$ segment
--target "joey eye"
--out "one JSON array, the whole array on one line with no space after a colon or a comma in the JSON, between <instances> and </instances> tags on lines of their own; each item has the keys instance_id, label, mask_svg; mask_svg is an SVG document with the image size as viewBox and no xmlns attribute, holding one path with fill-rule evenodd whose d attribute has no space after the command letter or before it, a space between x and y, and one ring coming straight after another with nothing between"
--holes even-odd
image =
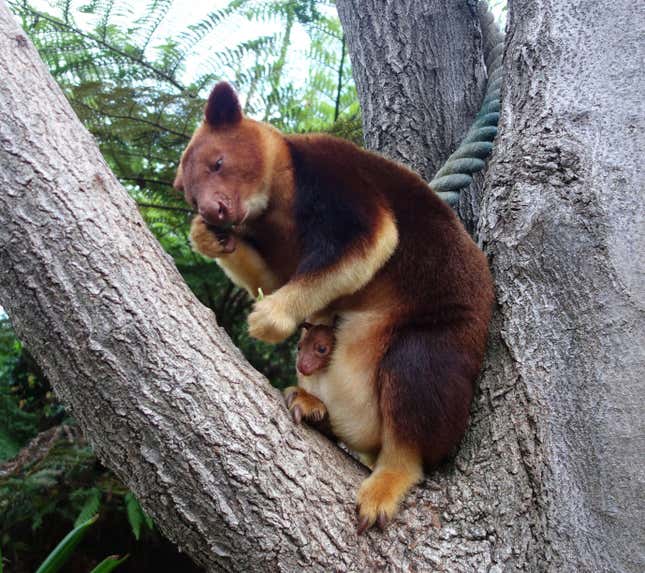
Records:
<instances>
[{"instance_id":1,"label":"joey eye","mask_svg":"<svg viewBox=\"0 0 645 573\"><path fill-rule=\"evenodd\" d=\"M327 351L327 347L323 345L318 345L315 350L316 350L317 353L322 355L326 353Z\"/></svg>"},{"instance_id":2,"label":"joey eye","mask_svg":"<svg viewBox=\"0 0 645 573\"><path fill-rule=\"evenodd\" d=\"M223 158L220 157L218 160L209 167L210 171L215 172L219 172L223 164Z\"/></svg>"},{"instance_id":3,"label":"joey eye","mask_svg":"<svg viewBox=\"0 0 645 573\"><path fill-rule=\"evenodd\" d=\"M297 345L297 350L300 351L302 347L302 346L299 342Z\"/></svg>"}]
</instances>

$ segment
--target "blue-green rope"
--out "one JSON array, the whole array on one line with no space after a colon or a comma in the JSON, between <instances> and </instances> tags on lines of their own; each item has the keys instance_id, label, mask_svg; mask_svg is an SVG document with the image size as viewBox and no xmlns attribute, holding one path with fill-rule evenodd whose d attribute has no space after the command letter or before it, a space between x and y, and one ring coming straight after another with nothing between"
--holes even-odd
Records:
<instances>
[{"instance_id":1,"label":"blue-green rope","mask_svg":"<svg viewBox=\"0 0 645 573\"><path fill-rule=\"evenodd\" d=\"M502 73L503 75L502 60L504 44L504 35L499 30L490 11L484 6L480 13L483 32L485 58L488 75L486 92L479 111L464 138L453 154L449 157L430 183L431 188L453 207L458 202L461 190L472 183L472 175L484 169L486 158L491 154L500 116Z\"/></svg>"}]
</instances>

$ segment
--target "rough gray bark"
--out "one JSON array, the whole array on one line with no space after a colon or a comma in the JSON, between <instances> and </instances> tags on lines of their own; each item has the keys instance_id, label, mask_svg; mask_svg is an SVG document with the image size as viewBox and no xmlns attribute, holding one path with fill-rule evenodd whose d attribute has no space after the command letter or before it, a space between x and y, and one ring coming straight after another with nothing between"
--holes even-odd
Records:
<instances>
[{"instance_id":1,"label":"rough gray bark","mask_svg":"<svg viewBox=\"0 0 645 573\"><path fill-rule=\"evenodd\" d=\"M546 571L638 571L644 567L637 543L644 519L635 502L642 479L642 412L633 404L644 363L642 331L643 282L632 266L643 252L642 203L637 203L640 116L628 111L638 100L636 6L623 0L609 8L543 0L530 7L512 5L503 137L482 208L481 232L495 272L500 303L469 433L455 461L434 473L410 497L389 529L356 538L353 499L364 470L317 434L291 425L279 396L244 360L216 325L213 315L197 302L143 224L134 205L109 172L91 137L81 126L24 35L0 3L0 303L103 459L135 492L167 536L212 571Z\"/></svg>"},{"instance_id":2,"label":"rough gray bark","mask_svg":"<svg viewBox=\"0 0 645 573\"><path fill-rule=\"evenodd\" d=\"M470 1L446 2L442 0L337 0L337 8L347 39L352 68L361 105L365 143L368 148L377 150L413 168L429 181L447 157L457 146L481 103L485 81L485 72L482 54L482 39L477 10L477 2Z\"/></svg>"},{"instance_id":3,"label":"rough gray bark","mask_svg":"<svg viewBox=\"0 0 645 573\"><path fill-rule=\"evenodd\" d=\"M644 23L642 5L626 0L609 3L562 0L540 0L529 4L513 0L510 5L509 40L505 53L506 85L503 95L501 131L482 206L480 231L493 265L499 302L498 331L505 348L503 354L490 353L494 371L505 372L504 384L525 396L533 439L524 446L533 504L540 508L543 539L540 543L565 569L583 571L644 571L645 505L643 375L645 371L645 265L645 212L642 171L644 120L642 100L645 89L642 72ZM485 373L484 385L493 373Z\"/></svg>"}]
</instances>

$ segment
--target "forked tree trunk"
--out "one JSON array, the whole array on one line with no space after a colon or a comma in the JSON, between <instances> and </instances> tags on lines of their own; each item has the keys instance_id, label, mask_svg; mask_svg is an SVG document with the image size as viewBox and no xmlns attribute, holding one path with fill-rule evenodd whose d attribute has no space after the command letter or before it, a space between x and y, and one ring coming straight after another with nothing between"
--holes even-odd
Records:
<instances>
[{"instance_id":1,"label":"forked tree trunk","mask_svg":"<svg viewBox=\"0 0 645 573\"><path fill-rule=\"evenodd\" d=\"M347 38L354 76L361 105L365 146L409 166L431 181L450 154L458 147L482 102L486 81L485 56L496 43L485 24L488 8L485 2L470 1L446 2L442 0L402 0L384 2L380 0L337 0L337 8ZM468 231L474 235L483 181L481 172L462 195L459 213Z\"/></svg>"},{"instance_id":2,"label":"forked tree trunk","mask_svg":"<svg viewBox=\"0 0 645 573\"><path fill-rule=\"evenodd\" d=\"M543 0L531 3L511 2L501 129L496 158L488 174L478 234L492 262L499 303L470 432L455 465L458 471L464 463L466 475L451 476L448 493L459 501L451 515L457 538L467 532L469 522L481 534L481 555L459 559L446 569L484 568L483 554L505 569L592 571L645 571L644 443L642 393L645 370L644 301L645 226L642 169L643 145L643 15L636 3L624 0L615 3ZM374 84L361 92L367 80L386 77L393 66L404 76L397 54L410 51L420 17L418 6L407 23L395 25L390 37L373 46L374 30L393 21L378 2L350 10L351 0L338 0L360 92L371 123L365 143L388 153L392 144L370 134L388 132L396 142L399 132L391 127L391 94ZM371 57L366 68L364 55L402 44L392 61ZM388 3L390 12L404 14L418 2ZM422 147L406 151L403 158L413 158L427 151ZM425 125L412 105L413 125ZM403 82L401 98L409 97L409 83ZM449 10L467 10L465 2L453 4ZM403 143L410 143L404 129Z\"/></svg>"},{"instance_id":3,"label":"forked tree trunk","mask_svg":"<svg viewBox=\"0 0 645 573\"><path fill-rule=\"evenodd\" d=\"M480 105L485 85L485 70L482 54L482 39L477 10L477 2L433 0L337 0L337 7L347 39L354 77L361 105L365 143L368 148L378 150L393 159L407 164L429 181L462 138Z\"/></svg>"},{"instance_id":4,"label":"forked tree trunk","mask_svg":"<svg viewBox=\"0 0 645 573\"><path fill-rule=\"evenodd\" d=\"M643 365L642 314L643 290L633 266L643 251L642 207L637 190L639 117L629 113L629 102L638 102L639 43L635 31L637 4L622 0L609 9L596 2L588 13L578 3L541 2L512 9L502 136L484 203L481 232L495 272L499 306L470 431L454 463L434 472L407 500L402 512L386 531L355 536L354 494L366 471L314 432L292 426L277 392L243 360L209 312L196 301L154 239L20 29L0 3L0 303L102 459L132 488L165 534L210 571L485 571L520 570L639 571L644 567L638 544L644 518L637 504L642 442L640 404L634 405Z\"/></svg>"}]
</instances>

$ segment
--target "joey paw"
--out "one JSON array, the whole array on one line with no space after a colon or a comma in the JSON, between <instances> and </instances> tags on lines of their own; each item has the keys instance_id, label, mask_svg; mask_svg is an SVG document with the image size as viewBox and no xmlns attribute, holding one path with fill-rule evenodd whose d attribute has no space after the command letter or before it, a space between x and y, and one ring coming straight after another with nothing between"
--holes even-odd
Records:
<instances>
[{"instance_id":1,"label":"joey paw","mask_svg":"<svg viewBox=\"0 0 645 573\"><path fill-rule=\"evenodd\" d=\"M294 423L299 424L304 420L315 423L321 422L327 414L327 410L323 402L303 389L293 386L284 389L284 395L286 404L291 414Z\"/></svg>"}]
</instances>

